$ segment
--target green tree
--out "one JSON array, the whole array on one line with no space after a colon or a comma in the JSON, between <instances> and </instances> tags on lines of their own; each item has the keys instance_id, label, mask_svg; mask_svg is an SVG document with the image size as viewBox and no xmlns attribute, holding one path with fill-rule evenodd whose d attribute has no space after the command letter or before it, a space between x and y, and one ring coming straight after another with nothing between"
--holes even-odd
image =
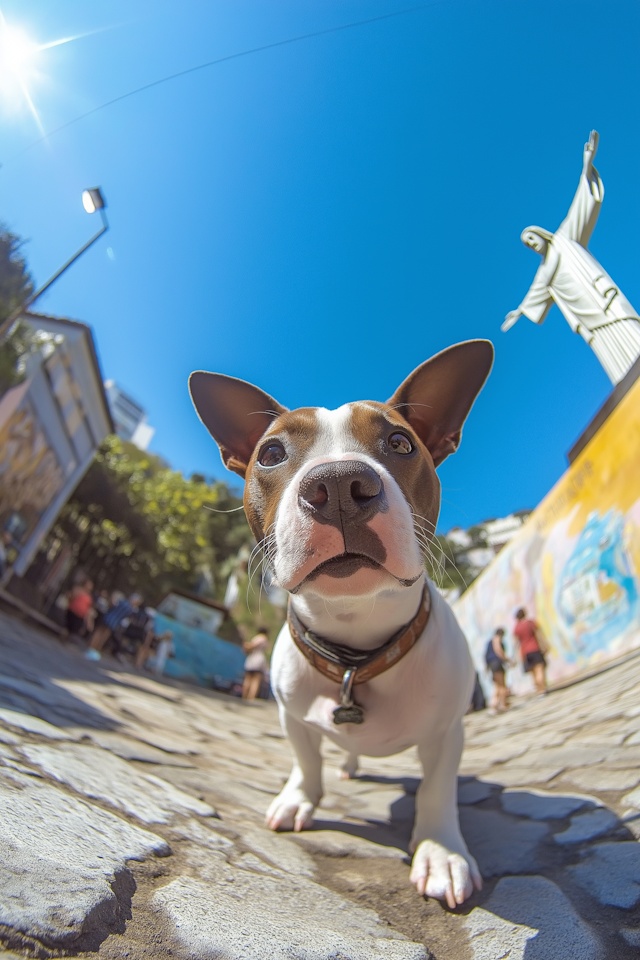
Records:
<instances>
[{"instance_id":1,"label":"green tree","mask_svg":"<svg viewBox=\"0 0 640 960\"><path fill-rule=\"evenodd\" d=\"M474 566L469 557L469 552L478 549L487 548L486 534L481 527L471 527L467 532L471 542L465 545L459 544L456 540L445 535L435 535L430 542L430 549L426 559L426 563L428 574L441 589L446 590L458 589L462 594L480 574L481 569Z\"/></svg>"},{"instance_id":2,"label":"green tree","mask_svg":"<svg viewBox=\"0 0 640 960\"><path fill-rule=\"evenodd\" d=\"M189 480L167 466L159 457L142 451L112 435L103 444L94 462L60 515L50 536L49 550L54 540L73 543L77 563L87 571L99 588L141 591L149 602L156 603L172 588L208 593L213 598L222 600L225 584L224 569L243 545L252 547L253 540L238 498L221 482L209 484L198 478Z\"/></svg>"},{"instance_id":3,"label":"green tree","mask_svg":"<svg viewBox=\"0 0 640 960\"><path fill-rule=\"evenodd\" d=\"M4 225L0 223L0 323L7 319L13 312L21 307L33 292L34 284L21 251L24 243L18 236L10 232Z\"/></svg>"},{"instance_id":4,"label":"green tree","mask_svg":"<svg viewBox=\"0 0 640 960\"><path fill-rule=\"evenodd\" d=\"M0 223L0 324L6 320L14 311L21 307L32 293L34 286L21 250L23 242ZM29 326L23 323L17 323L0 344L0 397L9 389L21 382L24 376L24 370L19 361L30 349L33 335Z\"/></svg>"},{"instance_id":5,"label":"green tree","mask_svg":"<svg viewBox=\"0 0 640 960\"><path fill-rule=\"evenodd\" d=\"M25 365L22 361L34 347L34 333L28 324L21 321L13 325L11 329L0 344L0 398L12 387L22 382L25 376Z\"/></svg>"}]
</instances>

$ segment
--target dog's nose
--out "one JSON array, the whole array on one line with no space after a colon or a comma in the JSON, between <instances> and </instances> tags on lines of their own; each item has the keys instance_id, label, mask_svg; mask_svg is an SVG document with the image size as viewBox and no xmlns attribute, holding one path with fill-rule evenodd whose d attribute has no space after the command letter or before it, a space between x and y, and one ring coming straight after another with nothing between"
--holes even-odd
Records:
<instances>
[{"instance_id":1,"label":"dog's nose","mask_svg":"<svg viewBox=\"0 0 640 960\"><path fill-rule=\"evenodd\" d=\"M302 508L313 514L316 520L340 527L346 522L359 521L365 522L378 512L386 508L386 500L382 480L375 470L366 463L354 460L323 463L312 468L301 481L299 491L299 498Z\"/></svg>"}]
</instances>

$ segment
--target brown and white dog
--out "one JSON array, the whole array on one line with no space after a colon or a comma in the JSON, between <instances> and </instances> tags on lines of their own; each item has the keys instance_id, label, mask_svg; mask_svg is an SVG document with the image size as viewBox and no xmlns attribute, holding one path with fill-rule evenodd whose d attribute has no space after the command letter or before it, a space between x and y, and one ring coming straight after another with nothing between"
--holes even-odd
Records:
<instances>
[{"instance_id":1,"label":"brown and white dog","mask_svg":"<svg viewBox=\"0 0 640 960\"><path fill-rule=\"evenodd\" d=\"M302 829L310 824L322 794L320 743L325 735L347 752L344 775L355 775L358 755L389 756L416 744L425 775L417 794L411 879L421 894L446 900L452 909L481 885L481 877L460 833L456 799L456 779L463 743L462 720L471 698L474 674L467 644L450 608L424 575L423 551L434 533L440 506L440 487L435 468L459 446L463 423L490 370L494 351L489 341L478 340L457 344L428 360L411 373L387 403L365 401L350 403L332 411L321 408L286 409L252 384L222 375L196 371L189 380L192 398L201 419L219 445L226 466L246 479L244 506L252 532L269 557L277 583L290 593L289 618L276 641L270 672L283 726L296 754L291 777L266 813L271 829Z\"/></svg>"}]
</instances>

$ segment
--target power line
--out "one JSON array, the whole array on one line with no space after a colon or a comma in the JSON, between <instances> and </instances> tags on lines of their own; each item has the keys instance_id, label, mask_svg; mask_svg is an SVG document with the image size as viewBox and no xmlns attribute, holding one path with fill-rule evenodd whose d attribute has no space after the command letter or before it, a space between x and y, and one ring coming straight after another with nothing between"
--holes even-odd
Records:
<instances>
[{"instance_id":1,"label":"power line","mask_svg":"<svg viewBox=\"0 0 640 960\"><path fill-rule=\"evenodd\" d=\"M449 0L431 0L415 6L365 19L324 29L274 42L224 56L172 74L146 84L101 104L48 132L25 147L11 158L8 162L15 160L31 149L59 132L108 107L145 91L179 78L219 64L304 40L326 35L404 15L449 2Z\"/></svg>"}]
</instances>

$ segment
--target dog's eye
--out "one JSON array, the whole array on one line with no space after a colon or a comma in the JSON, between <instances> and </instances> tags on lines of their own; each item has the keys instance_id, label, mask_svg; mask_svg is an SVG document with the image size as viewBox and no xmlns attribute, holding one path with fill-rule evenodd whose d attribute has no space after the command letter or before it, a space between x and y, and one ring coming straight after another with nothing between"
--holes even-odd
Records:
<instances>
[{"instance_id":1,"label":"dog's eye","mask_svg":"<svg viewBox=\"0 0 640 960\"><path fill-rule=\"evenodd\" d=\"M413 450L413 446L409 439L404 435L400 433L395 433L389 438L388 443L389 447L395 452L403 455L410 454Z\"/></svg>"},{"instance_id":2,"label":"dog's eye","mask_svg":"<svg viewBox=\"0 0 640 960\"><path fill-rule=\"evenodd\" d=\"M271 467L279 464L287 459L287 455L283 445L277 441L272 441L263 448L260 453L258 459L260 464L267 467Z\"/></svg>"}]
</instances>

